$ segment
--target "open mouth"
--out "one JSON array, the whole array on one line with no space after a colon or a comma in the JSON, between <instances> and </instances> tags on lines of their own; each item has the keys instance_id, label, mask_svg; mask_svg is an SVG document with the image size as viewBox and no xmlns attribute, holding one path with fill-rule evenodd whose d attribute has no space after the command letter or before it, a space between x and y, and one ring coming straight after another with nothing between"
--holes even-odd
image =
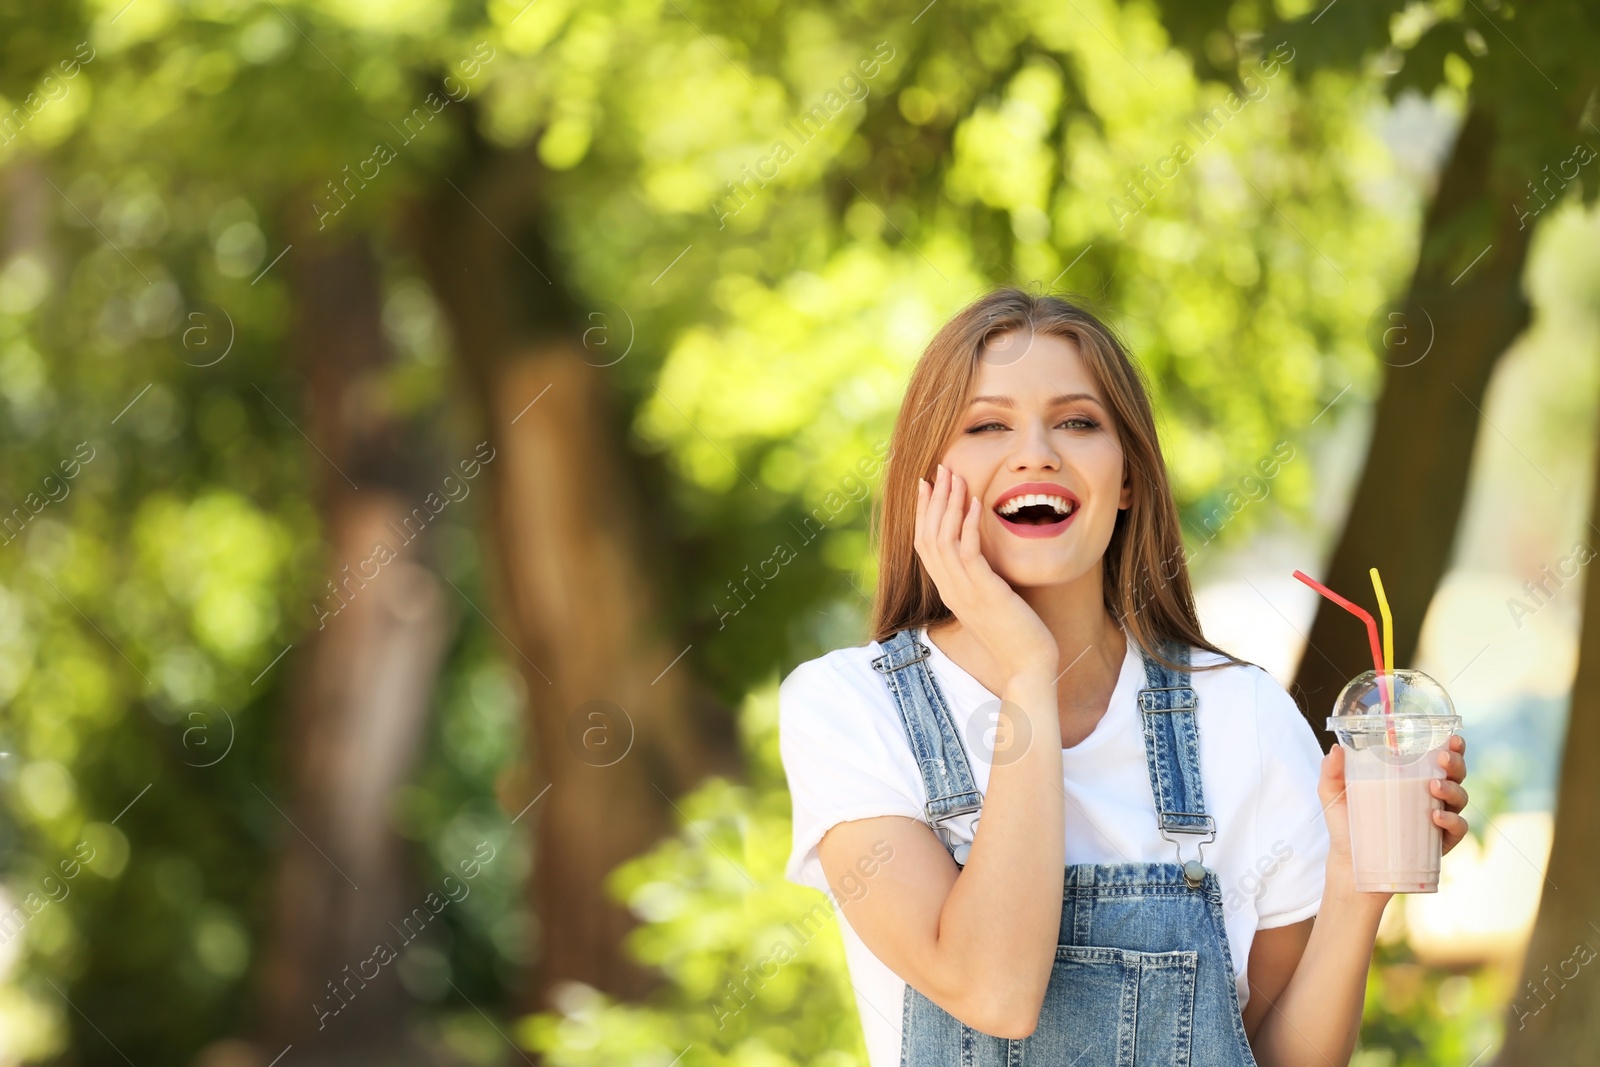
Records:
<instances>
[{"instance_id":1,"label":"open mouth","mask_svg":"<svg viewBox=\"0 0 1600 1067\"><path fill-rule=\"evenodd\" d=\"M1046 494L1024 494L1010 498L994 509L1002 520L1020 525L1045 526L1060 524L1071 518L1078 508L1077 502L1063 497Z\"/></svg>"}]
</instances>

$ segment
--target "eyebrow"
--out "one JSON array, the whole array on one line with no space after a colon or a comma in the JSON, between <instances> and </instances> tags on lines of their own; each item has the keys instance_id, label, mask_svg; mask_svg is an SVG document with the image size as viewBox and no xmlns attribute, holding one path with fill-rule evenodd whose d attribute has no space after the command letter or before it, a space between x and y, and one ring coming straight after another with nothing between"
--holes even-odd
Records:
<instances>
[{"instance_id":1,"label":"eyebrow","mask_svg":"<svg viewBox=\"0 0 1600 1067\"><path fill-rule=\"evenodd\" d=\"M1049 406L1057 406L1082 400L1086 400L1104 406L1103 402L1097 397L1092 394L1080 392L1055 396L1048 401ZM1013 408L1017 406L1015 401L1010 397L1002 395L983 395L972 398L969 406L985 403L990 403L999 406Z\"/></svg>"}]
</instances>

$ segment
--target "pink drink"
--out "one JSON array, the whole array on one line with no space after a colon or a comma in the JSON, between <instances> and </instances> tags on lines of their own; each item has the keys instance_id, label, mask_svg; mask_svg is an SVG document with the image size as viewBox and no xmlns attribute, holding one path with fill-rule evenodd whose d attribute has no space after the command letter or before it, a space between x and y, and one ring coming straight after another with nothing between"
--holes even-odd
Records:
<instances>
[{"instance_id":1,"label":"pink drink","mask_svg":"<svg viewBox=\"0 0 1600 1067\"><path fill-rule=\"evenodd\" d=\"M1430 781L1447 776L1437 757L1460 724L1447 693L1432 679L1418 671L1402 670L1380 676L1369 670L1346 685L1327 724L1345 751L1346 793L1355 888L1361 892L1437 893L1442 849L1442 831L1431 814L1444 806L1431 792ZM1392 686L1391 711L1384 713L1383 690Z\"/></svg>"},{"instance_id":2,"label":"pink drink","mask_svg":"<svg viewBox=\"0 0 1600 1067\"><path fill-rule=\"evenodd\" d=\"M1410 766L1396 767L1375 758L1362 759L1357 753L1346 751L1346 791L1355 882L1358 891L1424 893L1437 892L1442 848L1442 831L1433 821L1432 812L1442 810L1442 801L1431 794L1429 782L1444 777L1444 769L1437 764L1437 748Z\"/></svg>"}]
</instances>

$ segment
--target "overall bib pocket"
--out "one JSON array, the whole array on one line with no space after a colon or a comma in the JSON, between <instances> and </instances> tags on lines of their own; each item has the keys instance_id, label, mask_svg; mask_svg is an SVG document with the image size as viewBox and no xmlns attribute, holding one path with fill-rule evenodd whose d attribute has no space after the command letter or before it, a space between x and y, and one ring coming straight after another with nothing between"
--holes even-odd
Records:
<instances>
[{"instance_id":1,"label":"overall bib pocket","mask_svg":"<svg viewBox=\"0 0 1600 1067\"><path fill-rule=\"evenodd\" d=\"M1184 1067L1189 1063L1198 957L1197 951L1145 952L1107 947L1059 945L1035 1034L1012 1043L1021 1046L1020 1064L1033 1064L1114 1063L1119 1067Z\"/></svg>"}]
</instances>

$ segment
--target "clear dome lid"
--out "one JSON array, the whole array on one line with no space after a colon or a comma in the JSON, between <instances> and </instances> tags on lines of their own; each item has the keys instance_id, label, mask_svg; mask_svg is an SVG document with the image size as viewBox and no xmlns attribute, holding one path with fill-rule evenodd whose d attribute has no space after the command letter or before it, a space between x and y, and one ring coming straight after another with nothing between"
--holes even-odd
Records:
<instances>
[{"instance_id":1,"label":"clear dome lid","mask_svg":"<svg viewBox=\"0 0 1600 1067\"><path fill-rule=\"evenodd\" d=\"M1348 682L1335 701L1334 714L1327 719L1327 726L1345 747L1358 750L1381 748L1396 757L1409 759L1442 746L1462 723L1444 686L1419 670L1402 670L1380 674L1369 670ZM1385 713L1385 694L1390 702L1390 714Z\"/></svg>"}]
</instances>

